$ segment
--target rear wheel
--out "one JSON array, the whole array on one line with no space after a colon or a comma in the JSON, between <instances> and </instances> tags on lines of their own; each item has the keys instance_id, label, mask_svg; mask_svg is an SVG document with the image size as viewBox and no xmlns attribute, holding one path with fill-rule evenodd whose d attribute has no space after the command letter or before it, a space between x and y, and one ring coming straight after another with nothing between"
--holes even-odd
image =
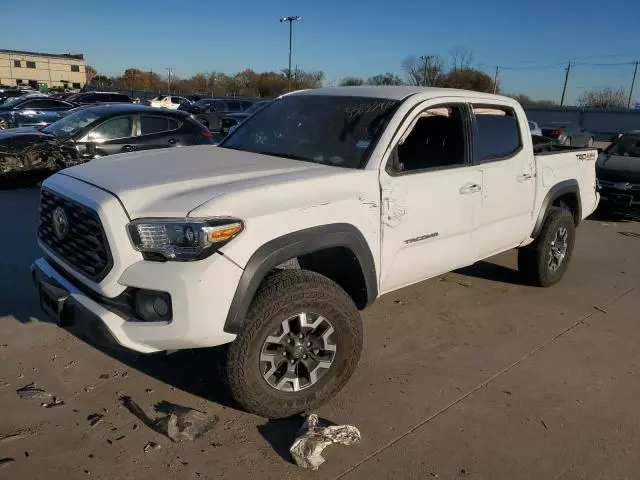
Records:
<instances>
[{"instance_id":1,"label":"rear wheel","mask_svg":"<svg viewBox=\"0 0 640 480\"><path fill-rule=\"evenodd\" d=\"M229 348L226 370L227 381L233 396L247 411L267 418L282 418L313 409L336 394L350 378L358 362L362 347L362 326L359 314L351 298L336 284L328 278L314 272L303 270L283 270L273 274L263 282L253 301L241 331Z\"/></svg>"},{"instance_id":2,"label":"rear wheel","mask_svg":"<svg viewBox=\"0 0 640 480\"><path fill-rule=\"evenodd\" d=\"M531 245L518 249L518 268L532 283L539 286L547 287L559 282L568 268L575 242L575 226L573 216L569 210L558 207L551 207L539 236Z\"/></svg>"},{"instance_id":3,"label":"rear wheel","mask_svg":"<svg viewBox=\"0 0 640 480\"><path fill-rule=\"evenodd\" d=\"M0 130L4 130L8 128L8 123L6 119L2 117L0 117Z\"/></svg>"}]
</instances>

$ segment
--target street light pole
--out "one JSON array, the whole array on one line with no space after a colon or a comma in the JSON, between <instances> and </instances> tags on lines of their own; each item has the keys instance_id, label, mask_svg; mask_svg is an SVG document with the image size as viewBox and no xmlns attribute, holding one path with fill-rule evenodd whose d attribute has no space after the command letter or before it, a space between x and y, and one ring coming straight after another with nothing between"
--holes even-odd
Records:
<instances>
[{"instance_id":1,"label":"street light pole","mask_svg":"<svg viewBox=\"0 0 640 480\"><path fill-rule=\"evenodd\" d=\"M299 16L289 16L280 18L281 23L289 22L289 48L288 71L288 91L291 91L291 86L292 74L291 70L292 62L292 25L294 21L299 21L303 18Z\"/></svg>"},{"instance_id":2,"label":"street light pole","mask_svg":"<svg viewBox=\"0 0 640 480\"><path fill-rule=\"evenodd\" d=\"M167 87L168 91L166 92L170 94L171 92L170 87L171 89L171 79L172 69L173 68L169 67L165 69L168 71Z\"/></svg>"}]
</instances>

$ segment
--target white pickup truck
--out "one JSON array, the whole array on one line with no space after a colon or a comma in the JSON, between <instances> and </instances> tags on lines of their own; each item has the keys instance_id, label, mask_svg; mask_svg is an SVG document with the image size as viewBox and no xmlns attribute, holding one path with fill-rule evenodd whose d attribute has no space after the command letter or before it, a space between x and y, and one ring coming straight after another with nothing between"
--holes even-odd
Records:
<instances>
[{"instance_id":1,"label":"white pickup truck","mask_svg":"<svg viewBox=\"0 0 640 480\"><path fill-rule=\"evenodd\" d=\"M596 150L556 146L536 154L525 115L519 104L510 98L468 91L406 87L347 87L303 91L283 96L255 115L217 146L199 146L112 156L63 170L43 182L38 240L44 254L32 266L43 309L62 326L71 325L97 342L106 342L144 353L229 344L224 375L236 400L251 413L276 418L310 410L334 395L351 377L361 354L363 331L359 312L379 296L517 247L520 270L534 283L546 287L560 280L568 266L574 245L576 227L598 204L595 172Z\"/></svg>"}]
</instances>

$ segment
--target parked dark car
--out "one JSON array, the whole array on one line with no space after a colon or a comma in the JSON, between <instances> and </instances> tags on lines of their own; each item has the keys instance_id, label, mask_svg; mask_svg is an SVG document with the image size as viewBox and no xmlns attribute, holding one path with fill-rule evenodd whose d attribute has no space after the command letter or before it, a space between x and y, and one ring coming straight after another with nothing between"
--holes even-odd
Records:
<instances>
[{"instance_id":1,"label":"parked dark car","mask_svg":"<svg viewBox=\"0 0 640 480\"><path fill-rule=\"evenodd\" d=\"M599 156L596 166L596 170L603 206L621 210L640 207L640 130L624 134L606 148Z\"/></svg>"},{"instance_id":2,"label":"parked dark car","mask_svg":"<svg viewBox=\"0 0 640 480\"><path fill-rule=\"evenodd\" d=\"M7 100L11 98L19 97L25 95L25 91L12 88L8 88L4 89L0 89L0 105L4 103Z\"/></svg>"},{"instance_id":3,"label":"parked dark car","mask_svg":"<svg viewBox=\"0 0 640 480\"><path fill-rule=\"evenodd\" d=\"M182 112L155 109L150 107L135 105L117 104L119 105L98 105L79 109L75 112L42 129L24 128L9 130L0 133L0 177L33 170L43 170L52 171L99 157L119 153L189 145L212 144L212 134L189 114Z\"/></svg>"},{"instance_id":4,"label":"parked dark car","mask_svg":"<svg viewBox=\"0 0 640 480\"><path fill-rule=\"evenodd\" d=\"M65 101L52 98L43 95L35 94L29 94L9 99L0 105L0 130L24 126L45 126L54 122L59 118L55 115L59 112L71 109L75 106Z\"/></svg>"},{"instance_id":5,"label":"parked dark car","mask_svg":"<svg viewBox=\"0 0 640 480\"><path fill-rule=\"evenodd\" d=\"M210 131L219 132L221 128L221 118L226 115L232 112L241 112L247 109L259 100L253 99L243 99L235 98L206 98L192 104L181 105L178 110L186 111L195 115L197 119L203 123Z\"/></svg>"},{"instance_id":6,"label":"parked dark car","mask_svg":"<svg viewBox=\"0 0 640 480\"><path fill-rule=\"evenodd\" d=\"M235 112L224 115L221 119L221 124L220 133L223 135L227 135L232 127L239 125L248 118L264 108L272 101L270 100L266 100L257 102L242 112Z\"/></svg>"},{"instance_id":7,"label":"parked dark car","mask_svg":"<svg viewBox=\"0 0 640 480\"><path fill-rule=\"evenodd\" d=\"M559 122L541 126L542 135L553 140L557 143L562 145L593 148L594 140L594 135L583 128L576 124Z\"/></svg>"},{"instance_id":8,"label":"parked dark car","mask_svg":"<svg viewBox=\"0 0 640 480\"><path fill-rule=\"evenodd\" d=\"M65 100L76 105L97 104L131 103L132 103L132 99L127 95L115 92L87 92L83 93L79 93L72 95Z\"/></svg>"}]
</instances>

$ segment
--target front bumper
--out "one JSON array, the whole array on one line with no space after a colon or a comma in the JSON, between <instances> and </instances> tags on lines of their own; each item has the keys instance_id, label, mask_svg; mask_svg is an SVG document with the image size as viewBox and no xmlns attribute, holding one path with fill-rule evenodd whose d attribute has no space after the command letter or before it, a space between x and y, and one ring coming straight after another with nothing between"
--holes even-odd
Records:
<instances>
[{"instance_id":1,"label":"front bumper","mask_svg":"<svg viewBox=\"0 0 640 480\"><path fill-rule=\"evenodd\" d=\"M145 322L125 315L110 307L108 297L104 299L74 282L58 271L58 267L45 258L38 258L32 266L33 279L39 290L46 289L58 308L56 319L62 327L69 327L99 345L116 346L143 353L151 353L160 351L215 346L231 342L236 336L222 331L233 295L242 270L221 255L213 255L213 262L191 262L187 263L171 262L162 263L141 261L126 269L119 282L127 287L148 289L167 292L171 295L173 314L171 321ZM57 307L45 304L43 309L47 312ZM214 277L218 281L210 282Z\"/></svg>"},{"instance_id":2,"label":"front bumper","mask_svg":"<svg viewBox=\"0 0 640 480\"><path fill-rule=\"evenodd\" d=\"M612 206L623 209L634 208L640 207L640 189L637 185L633 185L625 182L612 182L603 180L599 180L598 182L601 199L609 205Z\"/></svg>"}]
</instances>

